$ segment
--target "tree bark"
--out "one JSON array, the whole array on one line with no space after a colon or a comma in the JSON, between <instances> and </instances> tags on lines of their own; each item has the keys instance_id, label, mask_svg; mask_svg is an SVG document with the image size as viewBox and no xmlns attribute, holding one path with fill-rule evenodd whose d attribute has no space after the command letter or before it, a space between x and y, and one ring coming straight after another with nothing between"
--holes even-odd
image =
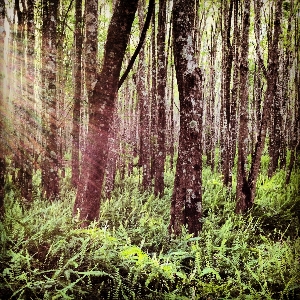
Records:
<instances>
[{"instance_id":1,"label":"tree bark","mask_svg":"<svg viewBox=\"0 0 300 300\"><path fill-rule=\"evenodd\" d=\"M245 182L244 178L242 156L239 158L241 162L240 170L242 175L239 180L243 177L243 182L239 182L237 189L241 189L241 191L237 192L237 196L236 213L243 213L249 210L253 206L256 190L256 184L259 172L262 154L264 148L268 125L270 118L270 107L276 94L276 86L278 75L278 52L279 34L281 31L282 0L278 0L276 4L273 33L271 45L270 55L268 61L268 69L264 72L267 76L267 86L259 131L252 159L250 170L248 178ZM264 70L263 62L260 60L261 69ZM258 56L259 58L259 49L257 49ZM242 130L243 126L240 130Z\"/></svg>"},{"instance_id":2,"label":"tree bark","mask_svg":"<svg viewBox=\"0 0 300 300\"><path fill-rule=\"evenodd\" d=\"M269 48L269 52L268 56L270 65L273 70L271 74L268 74L268 80L272 81L272 85L275 89L270 90L271 96L271 104L269 108L271 111L271 116L269 120L269 149L270 161L268 175L270 177L272 177L278 167L279 156L279 152L281 147L281 125L282 121L281 108L281 99L279 95L279 90L278 86L281 84L278 82L279 76L279 38L282 32L279 19L279 26L274 21L274 27L273 40L277 41L276 45L273 43L272 47Z\"/></svg>"},{"instance_id":3,"label":"tree bark","mask_svg":"<svg viewBox=\"0 0 300 300\"><path fill-rule=\"evenodd\" d=\"M90 98L90 108L89 125L87 139L87 145L84 154L82 164L83 168L80 177L73 212L75 216L79 209L79 213L80 218L83 222L82 226L87 226L89 222L98 219L100 206L100 197L103 184L105 171L107 160L107 150L109 130L114 110L119 77L123 59L128 41L134 16L137 9L138 0L129 0L131 1L120 0L116 6L109 26L102 68L101 72L97 77L97 82Z\"/></svg>"},{"instance_id":4,"label":"tree bark","mask_svg":"<svg viewBox=\"0 0 300 300\"><path fill-rule=\"evenodd\" d=\"M21 101L24 96L24 85L22 79L22 75L25 69L24 68L24 45L23 41L24 37L24 14L22 9L21 11L20 1L16 0L14 3L14 17L18 16L14 20L14 34L13 32L14 38L13 49L14 61L13 59L15 82L12 97L14 105L15 120L14 133L15 137L17 140L16 145L13 145L14 150L14 154L15 172L16 173L15 182L16 186L19 190L22 197L25 193L25 182L24 178L25 172L25 161L26 157L25 134L26 130L23 125L25 117L26 106L26 101Z\"/></svg>"},{"instance_id":5,"label":"tree bark","mask_svg":"<svg viewBox=\"0 0 300 300\"><path fill-rule=\"evenodd\" d=\"M97 58L98 54L98 0L86 0L84 17L85 29L84 53L85 55L84 59L85 65L85 85L88 97L88 102L90 97L92 97L93 92L97 79L97 70L98 62Z\"/></svg>"},{"instance_id":6,"label":"tree bark","mask_svg":"<svg viewBox=\"0 0 300 300\"><path fill-rule=\"evenodd\" d=\"M202 203L202 113L203 107L202 84L202 76L201 71L196 62L193 36L195 12L195 4L193 0L175 0L173 10L173 34L174 56L180 103L180 131L178 153L174 186L171 204L171 218L169 228L170 233L174 232L178 236L181 232L181 226L187 225L189 232L197 236L201 229Z\"/></svg>"},{"instance_id":7,"label":"tree bark","mask_svg":"<svg viewBox=\"0 0 300 300\"><path fill-rule=\"evenodd\" d=\"M75 51L74 74L75 83L74 92L73 117L72 140L73 141L72 148L72 183L74 187L77 187L78 182L79 178L80 154L79 138L80 132L80 114L82 90L82 46L83 40L82 25L82 0L76 0L75 3Z\"/></svg>"},{"instance_id":8,"label":"tree bark","mask_svg":"<svg viewBox=\"0 0 300 300\"><path fill-rule=\"evenodd\" d=\"M115 184L115 180L117 169L118 149L119 141L118 136L120 128L120 118L116 115L114 118L112 127L110 128L108 142L108 147L109 151L108 156L108 161L106 169L105 188L105 196L110 199Z\"/></svg>"},{"instance_id":9,"label":"tree bark","mask_svg":"<svg viewBox=\"0 0 300 300\"><path fill-rule=\"evenodd\" d=\"M233 0L230 0L229 6L228 8L227 0L223 2L224 7L222 11L224 19L222 31L222 79L221 86L222 86L221 103L221 166L223 177L223 181L226 186L231 186L231 168L230 155L232 151L233 146L230 140L231 122L231 109L230 88L232 68L233 56L233 52L231 42L231 23L233 8Z\"/></svg>"},{"instance_id":10,"label":"tree bark","mask_svg":"<svg viewBox=\"0 0 300 300\"><path fill-rule=\"evenodd\" d=\"M300 70L300 35L299 31L300 27L299 24L299 18L295 18L295 33L297 34L294 40L294 49L295 63L294 88L295 86L294 95L294 107L290 110L292 115L294 113L294 121L292 125L293 130L290 134L290 143L289 147L291 152L290 156L290 160L287 169L286 180L286 184L290 184L291 176L293 169L299 168L300 164L300 138L299 140L300 132L300 73L299 68ZM298 10L299 13L299 7Z\"/></svg>"},{"instance_id":11,"label":"tree bark","mask_svg":"<svg viewBox=\"0 0 300 300\"><path fill-rule=\"evenodd\" d=\"M156 168L157 146L157 96L156 98L157 92L157 62L156 58L157 56L156 33L156 19L155 6L154 8L152 23L151 50L152 58L152 65L151 70L152 74L151 79L152 79L151 88L151 129L150 144L151 166L151 182L155 177Z\"/></svg>"},{"instance_id":12,"label":"tree bark","mask_svg":"<svg viewBox=\"0 0 300 300\"><path fill-rule=\"evenodd\" d=\"M250 0L245 0L244 4L243 19L243 29L241 37L242 40L241 45L240 77L240 95L239 124L238 149L237 183L237 187L236 192L237 202L236 211L239 212L249 209L251 205L247 199L247 195L250 193L247 180L247 172L246 168L247 156L248 134L248 112L247 112L249 92L248 89L248 72L249 68L248 65L249 43L250 12Z\"/></svg>"},{"instance_id":13,"label":"tree bark","mask_svg":"<svg viewBox=\"0 0 300 300\"><path fill-rule=\"evenodd\" d=\"M137 94L139 106L139 136L140 140L139 155L139 164L142 168L142 185L144 191L149 190L151 186L151 177L150 170L151 172L150 153L150 114L149 106L147 100L147 95L146 84L147 84L145 52L145 47L143 46L139 52L139 56L137 80ZM140 30L142 30L143 12L143 1L141 1L139 7L139 14Z\"/></svg>"},{"instance_id":14,"label":"tree bark","mask_svg":"<svg viewBox=\"0 0 300 300\"><path fill-rule=\"evenodd\" d=\"M219 29L217 27L213 31L213 26L211 29L211 34L209 54L209 99L207 104L206 123L206 146L207 164L213 172L215 164L214 158L215 146L215 137L214 118L215 96L216 92L215 91L216 80L215 71L215 65L217 49L218 33Z\"/></svg>"},{"instance_id":15,"label":"tree bark","mask_svg":"<svg viewBox=\"0 0 300 300\"><path fill-rule=\"evenodd\" d=\"M6 167L5 158L5 151L6 153L5 145L7 141L5 125L6 115L6 110L4 100L4 83L5 73L4 50L4 42L6 34L4 26L5 18L5 0L0 0L0 141L1 139L0 148L0 222L4 216L4 212L5 180Z\"/></svg>"},{"instance_id":16,"label":"tree bark","mask_svg":"<svg viewBox=\"0 0 300 300\"><path fill-rule=\"evenodd\" d=\"M57 25L59 0L45 0L43 3L43 26L42 30L43 36L42 46L43 68L42 74L43 90L42 99L44 107L44 118L43 122L44 138L44 145L42 163L42 183L44 194L47 198L52 200L58 196L59 192L58 160L59 155L57 129L57 116L56 112L57 104L57 83L56 79L57 67L57 62L56 58L57 52Z\"/></svg>"},{"instance_id":17,"label":"tree bark","mask_svg":"<svg viewBox=\"0 0 300 300\"><path fill-rule=\"evenodd\" d=\"M157 103L158 107L157 124L157 142L158 146L157 153L156 164L155 181L154 192L155 196L163 196L164 188L164 171L166 155L165 143L166 137L166 107L165 103L166 91L166 75L167 71L165 50L166 36L166 0L160 0L159 3L158 28L157 41L157 63L158 67L157 72Z\"/></svg>"},{"instance_id":18,"label":"tree bark","mask_svg":"<svg viewBox=\"0 0 300 300\"><path fill-rule=\"evenodd\" d=\"M23 197L27 199L27 201L32 201L32 196L33 184L32 180L34 168L34 161L38 147L37 146L36 138L37 130L35 130L37 126L36 122L32 116L32 114L35 114L35 98L34 93L35 71L35 65L34 67L35 57L34 47L35 43L35 33L34 10L35 0L28 0L27 3L26 19L27 29L27 49L26 54L27 58L26 79L26 97L27 107L25 115L26 130L27 134L26 161L24 161L24 166L25 170L24 175L24 188Z\"/></svg>"}]
</instances>

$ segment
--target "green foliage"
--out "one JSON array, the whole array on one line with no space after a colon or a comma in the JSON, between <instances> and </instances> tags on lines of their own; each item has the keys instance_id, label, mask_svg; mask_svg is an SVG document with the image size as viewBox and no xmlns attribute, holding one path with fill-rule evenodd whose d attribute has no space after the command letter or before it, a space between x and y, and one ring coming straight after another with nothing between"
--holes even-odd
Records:
<instances>
[{"instance_id":1,"label":"green foliage","mask_svg":"<svg viewBox=\"0 0 300 300\"><path fill-rule=\"evenodd\" d=\"M134 168L132 176L118 181L110 199L102 203L100 219L85 229L81 229L79 220L71 215L74 198L74 193L63 189L60 199L51 203L41 200L37 193L32 204L26 208L13 191L6 195L6 214L4 222L0 224L1 261L0 278L0 299L207 299L299 299L300 295L299 269L300 251L300 241L298 233L299 221L298 217L299 209L299 177L294 172L290 186L284 186L285 173L281 170L269 180L263 171L258 180L256 205L248 215L244 216L234 214L235 203L234 191L228 192L222 184L222 177L206 168L203 172L203 230L198 237L193 237L183 227L181 236L176 238L168 235L169 212L172 190L173 176L170 171L166 171L166 187L163 199L155 198L152 193L141 193L138 188L139 184L138 170ZM39 184L38 173L35 178L35 185Z\"/></svg>"}]
</instances>

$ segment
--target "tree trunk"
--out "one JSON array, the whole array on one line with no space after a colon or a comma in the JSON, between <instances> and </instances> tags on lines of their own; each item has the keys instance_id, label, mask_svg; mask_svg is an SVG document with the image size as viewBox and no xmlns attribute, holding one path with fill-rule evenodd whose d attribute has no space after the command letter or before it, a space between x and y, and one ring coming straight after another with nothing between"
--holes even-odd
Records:
<instances>
[{"instance_id":1,"label":"tree trunk","mask_svg":"<svg viewBox=\"0 0 300 300\"><path fill-rule=\"evenodd\" d=\"M82 26L82 0L76 0L75 3L75 51L74 74L75 83L74 92L73 117L72 140L73 140L72 151L72 183L74 187L77 187L78 182L79 178L80 154L79 140L80 128L80 110L81 106L82 76L82 70L81 66L82 60L82 45L83 41Z\"/></svg>"},{"instance_id":2,"label":"tree trunk","mask_svg":"<svg viewBox=\"0 0 300 300\"><path fill-rule=\"evenodd\" d=\"M248 113L247 111L249 94L248 87L248 72L249 68L248 65L249 43L250 12L250 0L245 0L244 4L243 19L243 29L241 37L242 40L241 45L240 75L240 94L239 125L238 148L238 155L237 178L237 187L236 192L237 202L236 211L239 212L247 210L251 205L247 199L247 195L250 193L247 180L247 172L246 168L247 156L248 134Z\"/></svg>"},{"instance_id":3,"label":"tree trunk","mask_svg":"<svg viewBox=\"0 0 300 300\"><path fill-rule=\"evenodd\" d=\"M209 99L207 104L206 125L206 146L207 164L213 172L215 166L214 155L215 149L214 118L215 96L216 92L215 91L216 80L215 75L215 64L217 48L218 34L218 29L213 30L213 27L211 30L210 48L209 52L210 56L209 65Z\"/></svg>"},{"instance_id":4,"label":"tree trunk","mask_svg":"<svg viewBox=\"0 0 300 300\"><path fill-rule=\"evenodd\" d=\"M231 175L230 177L231 169L230 156L232 145L230 142L231 118L230 108L231 108L230 90L231 76L233 58L233 54L232 47L230 40L231 30L231 21L233 9L233 0L230 0L229 7L228 6L227 1L223 2L224 7L223 12L224 20L222 32L222 77L221 112L221 164L223 177L223 181L226 186L231 186Z\"/></svg>"},{"instance_id":5,"label":"tree trunk","mask_svg":"<svg viewBox=\"0 0 300 300\"><path fill-rule=\"evenodd\" d=\"M151 164L151 180L155 178L156 167L157 145L157 96L156 98L157 92L157 64L156 55L157 51L156 42L156 19L155 6L154 8L152 23L151 50L152 59L152 63L151 70L152 74L151 79L152 79L151 94L151 131L150 142Z\"/></svg>"},{"instance_id":6,"label":"tree trunk","mask_svg":"<svg viewBox=\"0 0 300 300\"><path fill-rule=\"evenodd\" d=\"M98 0L86 0L85 5L84 24L85 22L85 36L84 51L85 55L84 59L85 63L85 84L88 97L88 102L90 97L92 97L93 92L97 79L97 69L98 63L97 59L98 51Z\"/></svg>"},{"instance_id":7,"label":"tree trunk","mask_svg":"<svg viewBox=\"0 0 300 300\"><path fill-rule=\"evenodd\" d=\"M273 33L271 45L270 55L268 61L268 70L264 72L267 76L267 86L262 114L261 118L261 122L255 147L254 152L252 155L252 160L248 180L244 181L243 165L246 163L242 161L242 156L239 157L241 174L240 178L238 179L237 198L236 213L244 213L253 206L256 189L256 183L259 172L262 154L263 152L268 125L270 117L270 106L273 102L273 100L276 95L276 86L278 75L278 48L279 36L281 29L282 4L282 0L278 0L276 4ZM259 59L262 70L264 70L263 62ZM258 57L259 55L259 49L257 49ZM239 131L243 130L243 126ZM239 180L243 180L243 182L239 181Z\"/></svg>"},{"instance_id":8,"label":"tree trunk","mask_svg":"<svg viewBox=\"0 0 300 300\"><path fill-rule=\"evenodd\" d=\"M143 46L139 53L138 71L137 78L137 94L139 105L139 117L140 115L139 124L140 124L139 129L140 146L139 149L139 164L142 168L142 182L143 190L149 190L151 186L151 177L150 170L151 172L150 153L150 122L149 105L147 101L147 94L146 85L147 81L145 67L146 62L145 57L145 47ZM143 1L141 1L139 7L139 15L140 31L142 31L143 25Z\"/></svg>"},{"instance_id":9,"label":"tree trunk","mask_svg":"<svg viewBox=\"0 0 300 300\"><path fill-rule=\"evenodd\" d=\"M24 35L24 16L23 11L20 6L20 1L16 0L14 4L14 13L17 18L18 19L14 19L14 52L13 50L14 58L14 71L15 81L14 88L12 96L14 104L15 120L14 133L17 140L16 145L13 145L14 149L15 173L16 171L15 183L20 192L22 197L25 193L25 183L24 179L25 169L25 164L24 162L26 158L25 139L25 134L24 123L26 107L26 101L22 101L24 96L24 87L22 77L24 70L24 45L23 41Z\"/></svg>"},{"instance_id":10,"label":"tree trunk","mask_svg":"<svg viewBox=\"0 0 300 300\"><path fill-rule=\"evenodd\" d=\"M36 139L37 129L36 131L37 126L36 122L32 116L32 113L36 113L35 110L34 81L35 83L35 68L34 64L35 52L34 53L35 38L34 8L35 2L34 0L28 0L27 3L26 21L27 25L27 49L26 54L27 58L26 79L26 97L27 107L25 120L26 126L27 137L27 147L26 160L24 163L25 170L24 175L24 184L25 188L24 190L23 197L30 201L32 200L32 194L33 184L32 180L34 168L34 161L37 150L37 144Z\"/></svg>"},{"instance_id":11,"label":"tree trunk","mask_svg":"<svg viewBox=\"0 0 300 300\"><path fill-rule=\"evenodd\" d=\"M299 72L300 66L300 37L299 28L300 30L299 22L299 18L295 18L295 32L298 34L294 40L295 54L294 52L295 58L295 69L294 84L295 88L294 93L295 93L294 98L294 108L291 109L294 115L293 129L291 133L290 142L289 146L291 151L289 165L288 163L287 169L286 180L286 184L290 184L291 175L294 168L297 169L300 165L300 141L299 137L300 131L300 70Z\"/></svg>"},{"instance_id":12,"label":"tree trunk","mask_svg":"<svg viewBox=\"0 0 300 300\"><path fill-rule=\"evenodd\" d=\"M170 169L173 170L174 161L175 143L174 119L174 76L174 66L172 63L171 68L171 79L170 96L171 100L170 109L170 146L169 150L170 158Z\"/></svg>"},{"instance_id":13,"label":"tree trunk","mask_svg":"<svg viewBox=\"0 0 300 300\"><path fill-rule=\"evenodd\" d=\"M202 173L202 118L203 102L202 93L202 75L195 58L195 53L193 37L195 12L194 0L175 0L173 10L173 38L175 67L179 93L180 105L180 134L174 188L171 204L171 218L169 228L170 233L181 234L181 225L187 225L189 232L197 235L201 229L202 201L202 181L201 177Z\"/></svg>"},{"instance_id":14,"label":"tree trunk","mask_svg":"<svg viewBox=\"0 0 300 300\"><path fill-rule=\"evenodd\" d=\"M106 169L105 188L105 196L110 199L115 183L115 179L117 170L117 166L118 150L119 141L118 137L120 126L120 118L116 115L114 118L112 127L111 127L109 132L108 147L109 151L108 156L108 161Z\"/></svg>"},{"instance_id":15,"label":"tree trunk","mask_svg":"<svg viewBox=\"0 0 300 300\"><path fill-rule=\"evenodd\" d=\"M87 143L82 162L82 170L76 196L73 212L75 216L80 210L80 218L83 222L83 226L87 226L89 222L98 219L100 206L100 197L103 184L105 171L107 160L107 150L109 130L113 116L116 95L118 88L118 82L123 59L128 42L130 32L135 13L137 9L138 0L120 0L115 9L109 26L102 69L98 76L96 85L90 99L90 108L89 125L87 137Z\"/></svg>"},{"instance_id":16,"label":"tree trunk","mask_svg":"<svg viewBox=\"0 0 300 300\"><path fill-rule=\"evenodd\" d=\"M165 143L166 137L166 107L165 103L166 89L166 57L165 53L166 33L166 0L160 0L159 3L158 28L157 41L157 63L158 67L157 72L157 103L158 107L157 122L157 142L158 146L157 151L156 165L155 180L154 192L155 196L163 196L164 188L164 171L166 155Z\"/></svg>"},{"instance_id":17,"label":"tree trunk","mask_svg":"<svg viewBox=\"0 0 300 300\"><path fill-rule=\"evenodd\" d=\"M4 27L5 17L5 0L0 0L0 141L1 139L0 148L0 222L4 216L4 203L5 189L4 191L5 183L5 175L6 171L5 156L6 148L5 150L5 145L7 141L5 124L6 116L6 110L4 100L4 83L5 73L4 50L4 42L6 34Z\"/></svg>"},{"instance_id":18,"label":"tree trunk","mask_svg":"<svg viewBox=\"0 0 300 300\"><path fill-rule=\"evenodd\" d=\"M238 0L234 0L234 26L232 47L234 64L233 69L233 86L231 90L230 111L230 115L229 138L228 150L229 162L229 185L232 186L232 170L233 170L236 153L237 135L237 114L239 87L239 73L240 69L239 67L240 59L239 61L240 43L240 33L239 22L238 17L240 13L239 10L239 4Z\"/></svg>"},{"instance_id":19,"label":"tree trunk","mask_svg":"<svg viewBox=\"0 0 300 300\"><path fill-rule=\"evenodd\" d=\"M42 182L44 195L49 199L53 199L57 197L59 193L58 159L59 155L58 151L57 118L56 110L57 106L57 83L56 79L57 63L56 57L57 53L57 25L59 0L54 0L46 1L43 4L43 46L42 44L43 70L42 74L43 92L42 99L44 107L44 118L43 122L44 138L44 144L42 163Z\"/></svg>"}]
</instances>

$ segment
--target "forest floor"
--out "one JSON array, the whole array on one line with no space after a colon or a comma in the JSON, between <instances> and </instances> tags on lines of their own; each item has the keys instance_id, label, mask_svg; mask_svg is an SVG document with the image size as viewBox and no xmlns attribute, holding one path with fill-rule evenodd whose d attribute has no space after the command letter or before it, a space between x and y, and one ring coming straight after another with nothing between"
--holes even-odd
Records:
<instances>
[{"instance_id":1,"label":"forest floor","mask_svg":"<svg viewBox=\"0 0 300 300\"><path fill-rule=\"evenodd\" d=\"M39 192L40 176L35 174L35 194L33 203L27 204L19 198L16 189L7 182L6 213L4 222L0 224L1 261L0 274L0 299L183 299L300 299L300 245L299 230L300 198L299 194L300 180L300 172L293 172L290 185L285 185L285 170L278 171L270 180L267 176L267 158L263 157L262 170L258 180L255 207L246 215L238 215L234 213L235 203L235 188L229 191L223 186L220 174L207 168L203 169L203 229L198 237L193 237L183 228L180 237L169 236L168 229L174 172L165 171L165 195L160 199L154 197L153 193L142 193L139 189L140 176L136 168L133 174L123 180L117 178L112 197L101 204L100 219L85 229L81 229L79 219L71 217L75 194L70 185L70 169L63 181L60 199L50 202L41 199Z\"/></svg>"}]
</instances>

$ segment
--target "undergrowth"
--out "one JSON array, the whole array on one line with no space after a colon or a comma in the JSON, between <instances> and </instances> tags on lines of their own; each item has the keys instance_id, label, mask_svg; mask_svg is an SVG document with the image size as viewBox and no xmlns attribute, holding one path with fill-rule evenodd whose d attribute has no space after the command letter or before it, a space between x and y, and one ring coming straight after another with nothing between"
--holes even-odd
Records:
<instances>
[{"instance_id":1,"label":"undergrowth","mask_svg":"<svg viewBox=\"0 0 300 300\"><path fill-rule=\"evenodd\" d=\"M300 299L299 264L300 257L299 220L299 174L293 173L291 185L284 185L284 171L279 171L270 180L262 173L258 181L256 203L251 212L243 216L234 214L235 203L234 190L230 191L223 187L220 175L205 168L203 172L203 230L197 238L189 234L186 229L182 227L182 233L178 238L168 236L170 201L172 192L173 176L172 172L166 172L166 184L165 193L162 199L156 198L150 193L139 191L139 175L136 169L132 176L117 182L111 198L102 203L100 219L85 229L81 229L79 220L71 215L74 198L74 192L65 187L62 191L60 198L50 203L41 199L40 194L36 191L33 203L24 205L14 189L10 188L6 198L6 214L4 222L0 224L1 261L0 280L0 299L188 299Z\"/></svg>"}]
</instances>

